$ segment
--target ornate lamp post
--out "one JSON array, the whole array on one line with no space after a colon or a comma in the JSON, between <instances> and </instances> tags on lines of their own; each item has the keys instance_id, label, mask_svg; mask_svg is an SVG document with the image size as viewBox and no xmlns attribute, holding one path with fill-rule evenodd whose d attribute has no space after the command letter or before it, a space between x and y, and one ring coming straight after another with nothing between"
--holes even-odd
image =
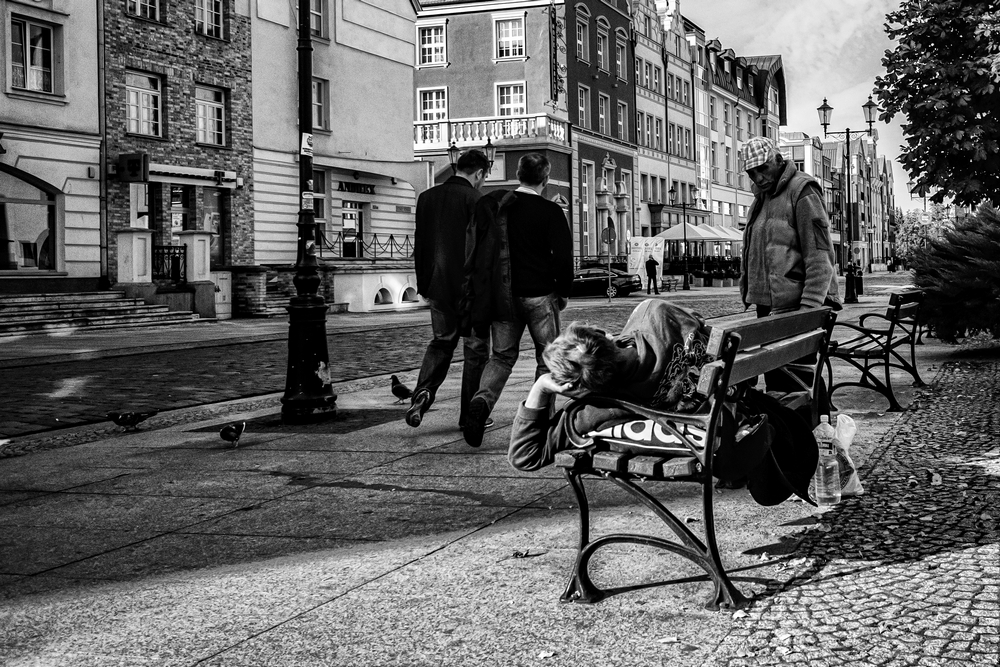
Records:
<instances>
[{"instance_id":1,"label":"ornate lamp post","mask_svg":"<svg viewBox=\"0 0 1000 667\"><path fill-rule=\"evenodd\" d=\"M300 196L297 227L297 243L296 274L293 280L297 293L288 306L289 318L288 360L285 392L282 398L282 420L286 423L302 423L310 420L315 409L326 409L330 415L335 414L336 397L328 380L328 356L325 326L328 307L323 298L317 294L320 283L316 253L316 227L313 204L312 66L311 12L304 5L299 14L298 39L299 127L300 136L299 156Z\"/></svg>"},{"instance_id":2,"label":"ornate lamp post","mask_svg":"<svg viewBox=\"0 0 1000 667\"><path fill-rule=\"evenodd\" d=\"M847 253L848 261L853 260L853 229L854 223L851 205L851 185L850 181L852 165L851 156L851 141L855 136L859 137L866 133L872 137L872 126L875 121L877 105L869 95L867 103L862 106L868 131L853 132L848 128L843 132L827 132L828 127L831 122L833 107L828 104L825 97L822 105L817 108L820 122L824 129L824 137L844 138L846 151L845 156L846 199L845 218L847 238ZM849 271L846 277L844 303L858 303L853 271Z\"/></svg>"},{"instance_id":3,"label":"ornate lamp post","mask_svg":"<svg viewBox=\"0 0 1000 667\"><path fill-rule=\"evenodd\" d=\"M682 288L684 290L690 290L688 271L687 235L686 231L687 227L686 209L690 204L682 200L679 205L682 207L683 223L682 229L684 246L683 251L684 274ZM668 193L671 206L676 206L678 193L672 186ZM697 186L692 186L688 189L692 200L691 204L694 204L698 190Z\"/></svg>"}]
</instances>

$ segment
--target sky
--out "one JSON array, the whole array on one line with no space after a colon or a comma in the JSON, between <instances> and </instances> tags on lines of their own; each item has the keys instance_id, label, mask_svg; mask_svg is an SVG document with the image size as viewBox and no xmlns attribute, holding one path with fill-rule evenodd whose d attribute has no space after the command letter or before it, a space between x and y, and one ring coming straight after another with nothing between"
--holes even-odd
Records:
<instances>
[{"instance_id":1,"label":"sky","mask_svg":"<svg viewBox=\"0 0 1000 667\"><path fill-rule=\"evenodd\" d=\"M899 0L689 0L680 2L681 13L701 27L709 40L717 38L725 48L732 48L738 56L781 55L785 73L788 123L782 130L803 132L813 136L823 136L816 109L826 98L834 110L829 131L866 130L862 106L873 92L875 79L883 72L881 61L885 51L894 47L884 31L885 15L898 8ZM908 176L895 160L904 141L900 116L888 124L877 120L874 127L879 133L878 152L892 161L896 206L904 210L922 208L922 200L911 200L906 187Z\"/></svg>"}]
</instances>

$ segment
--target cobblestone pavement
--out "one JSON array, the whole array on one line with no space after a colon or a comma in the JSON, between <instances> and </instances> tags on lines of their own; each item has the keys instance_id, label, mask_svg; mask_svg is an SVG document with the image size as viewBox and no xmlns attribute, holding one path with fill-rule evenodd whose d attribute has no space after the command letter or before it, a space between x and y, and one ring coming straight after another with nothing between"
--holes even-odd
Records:
<instances>
[{"instance_id":1,"label":"cobblestone pavement","mask_svg":"<svg viewBox=\"0 0 1000 667\"><path fill-rule=\"evenodd\" d=\"M766 593L739 621L722 645L715 665L733 667L768 665L879 667L975 665L994 667L1000 663L1000 551L997 528L1000 506L1000 359L979 361L952 361L945 364L914 406L906 411L860 472L867 492L822 515L821 522L803 534L790 566L798 569L783 589Z\"/></svg>"},{"instance_id":2,"label":"cobblestone pavement","mask_svg":"<svg viewBox=\"0 0 1000 667\"><path fill-rule=\"evenodd\" d=\"M0 439L89 424L108 423L104 414L112 410L165 411L270 394L284 389L287 363L287 341L282 340L144 353L123 357L70 361L58 364L39 364L0 369ZM418 369L430 334L430 324L328 333L331 380L337 382ZM608 303L599 300L569 306L563 320L583 319L612 331L621 326L640 299L636 296ZM731 295L686 298L682 303L709 318L741 310L739 300ZM522 341L522 350L532 349L527 332ZM15 452L10 448L0 447L0 457ZM461 360L461 346L454 359ZM26 452L23 446L16 453Z\"/></svg>"}]
</instances>

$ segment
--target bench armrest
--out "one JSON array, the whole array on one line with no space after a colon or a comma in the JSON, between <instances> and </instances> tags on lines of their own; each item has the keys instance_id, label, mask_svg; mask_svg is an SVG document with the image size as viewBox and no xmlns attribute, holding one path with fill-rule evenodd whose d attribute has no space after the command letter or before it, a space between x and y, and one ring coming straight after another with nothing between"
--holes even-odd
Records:
<instances>
[{"instance_id":1,"label":"bench armrest","mask_svg":"<svg viewBox=\"0 0 1000 667\"><path fill-rule=\"evenodd\" d=\"M865 328L865 321L869 318L877 318L891 325L893 322L893 320L879 313L864 313L859 319L859 326Z\"/></svg>"},{"instance_id":2,"label":"bench armrest","mask_svg":"<svg viewBox=\"0 0 1000 667\"><path fill-rule=\"evenodd\" d=\"M873 343L880 344L888 335L889 331L863 327L847 323L837 323L834 328L834 334L841 328L857 332L863 335L855 337L852 341L857 341L864 337L869 337Z\"/></svg>"}]
</instances>

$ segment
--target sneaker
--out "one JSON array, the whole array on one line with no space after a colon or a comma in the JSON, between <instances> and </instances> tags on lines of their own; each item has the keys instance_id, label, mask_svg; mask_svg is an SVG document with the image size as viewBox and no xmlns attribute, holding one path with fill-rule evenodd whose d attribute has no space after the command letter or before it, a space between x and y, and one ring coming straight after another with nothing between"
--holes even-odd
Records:
<instances>
[{"instance_id":1,"label":"sneaker","mask_svg":"<svg viewBox=\"0 0 1000 667\"><path fill-rule=\"evenodd\" d=\"M463 430L464 438L467 443L472 447L479 447L482 443L486 423L489 418L489 409L484 399L477 397L470 402L467 417L467 421Z\"/></svg>"},{"instance_id":2,"label":"sneaker","mask_svg":"<svg viewBox=\"0 0 1000 667\"><path fill-rule=\"evenodd\" d=\"M430 395L428 391L420 391L414 397L411 404L406 413L405 418L406 423L412 427L417 427L421 424L422 418L429 406L430 402Z\"/></svg>"},{"instance_id":3,"label":"sneaker","mask_svg":"<svg viewBox=\"0 0 1000 667\"><path fill-rule=\"evenodd\" d=\"M491 428L494 424L494 420L491 418L487 418L483 428ZM464 431L465 427L465 423L461 423L458 427L460 431Z\"/></svg>"}]
</instances>

